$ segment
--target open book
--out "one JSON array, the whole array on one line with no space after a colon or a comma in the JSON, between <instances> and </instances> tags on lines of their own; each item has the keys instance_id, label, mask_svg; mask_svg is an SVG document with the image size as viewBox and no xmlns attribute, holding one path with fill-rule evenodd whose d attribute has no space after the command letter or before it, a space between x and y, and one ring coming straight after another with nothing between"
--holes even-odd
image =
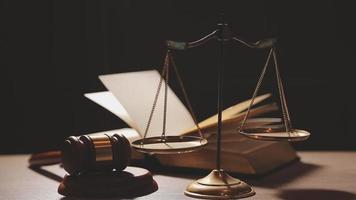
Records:
<instances>
[{"instance_id":1,"label":"open book","mask_svg":"<svg viewBox=\"0 0 356 200\"><path fill-rule=\"evenodd\" d=\"M131 142L137 139L141 139L144 133L161 77L158 71L154 70L145 71L122 73L98 76L108 91L98 92L85 94L85 96L114 114L127 123L130 128L110 131L104 133L115 133L119 132L125 135ZM273 145L275 148L276 144L284 147L284 151L290 152L282 162L290 161L296 157L295 153L288 144L269 142L253 141L238 134L237 130L244 117L246 111L250 103L250 99L225 109L222 113L222 160L226 154L230 156L235 154L239 164L238 158L250 152ZM211 165L214 165L214 158L210 163L209 159L202 161L202 154L205 159L213 156L212 151L216 151L216 143L215 138L217 127L217 114L198 123L204 136L209 142L208 146L202 150L184 155L184 162L179 158L183 155L156 155L161 163L176 166L202 168L211 169ZM197 128L189 111L182 102L168 86L167 99L168 99L167 108L167 116L166 135L170 135L197 134ZM147 136L147 137L160 136L162 133L163 121L163 115L164 87L161 87L159 92L158 99ZM254 118L247 121L246 126L258 126L275 125L281 123L281 119L277 118ZM277 110L278 108L275 103L270 103L256 106L252 109L249 116L256 117L259 115ZM249 166L242 170L238 167L226 167L228 170L243 173L258 173ZM256 97L254 104L259 104L270 97L270 93ZM135 152L132 159L139 159L142 157L141 153ZM263 170L265 171L279 166L274 166Z\"/></svg>"}]
</instances>

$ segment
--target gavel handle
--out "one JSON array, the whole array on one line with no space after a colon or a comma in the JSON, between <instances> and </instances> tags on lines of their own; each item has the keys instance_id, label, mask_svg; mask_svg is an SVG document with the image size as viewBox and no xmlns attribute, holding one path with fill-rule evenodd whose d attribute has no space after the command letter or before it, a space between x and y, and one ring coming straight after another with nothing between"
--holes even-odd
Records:
<instances>
[{"instance_id":1,"label":"gavel handle","mask_svg":"<svg viewBox=\"0 0 356 200\"><path fill-rule=\"evenodd\" d=\"M29 160L29 166L30 168L43 166L48 165L58 164L61 163L61 152L59 151L47 151L49 152L38 153L32 154Z\"/></svg>"}]
</instances>

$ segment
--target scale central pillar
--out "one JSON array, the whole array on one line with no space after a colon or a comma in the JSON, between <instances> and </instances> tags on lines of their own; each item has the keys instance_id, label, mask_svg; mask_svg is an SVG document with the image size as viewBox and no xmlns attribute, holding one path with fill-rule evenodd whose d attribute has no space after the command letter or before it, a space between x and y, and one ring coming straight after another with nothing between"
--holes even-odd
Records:
<instances>
[{"instance_id":1,"label":"scale central pillar","mask_svg":"<svg viewBox=\"0 0 356 200\"><path fill-rule=\"evenodd\" d=\"M220 57L218 69L218 95L217 104L218 116L217 139L216 169L212 170L210 174L203 178L197 180L190 184L186 189L187 190L183 193L187 196L195 198L212 199L236 199L249 197L255 195L254 191L249 185L242 181L234 178L227 174L221 167L221 136L222 120L223 98L223 81L224 63L225 57L224 59L225 42L229 42L232 37L232 34L227 25L223 20L218 26L215 37L219 41L220 45Z\"/></svg>"}]
</instances>

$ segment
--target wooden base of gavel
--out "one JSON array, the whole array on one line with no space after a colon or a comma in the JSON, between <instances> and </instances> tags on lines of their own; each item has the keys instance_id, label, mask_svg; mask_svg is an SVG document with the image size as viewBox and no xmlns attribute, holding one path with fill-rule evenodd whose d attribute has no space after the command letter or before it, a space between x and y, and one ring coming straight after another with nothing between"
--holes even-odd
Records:
<instances>
[{"instance_id":1,"label":"wooden base of gavel","mask_svg":"<svg viewBox=\"0 0 356 200\"><path fill-rule=\"evenodd\" d=\"M131 198L146 195L156 191L158 187L151 174L148 170L136 167L127 167L131 156L131 148L128 140L122 135L115 134L111 136L107 135L95 136L89 136L85 135L78 137L71 136L65 140L62 151L56 151L37 154L32 155L29 161L31 169L42 166L62 163L63 167L69 174L64 177L59 186L58 193L67 196L81 197L88 198L92 197L101 198L108 197Z\"/></svg>"}]
</instances>

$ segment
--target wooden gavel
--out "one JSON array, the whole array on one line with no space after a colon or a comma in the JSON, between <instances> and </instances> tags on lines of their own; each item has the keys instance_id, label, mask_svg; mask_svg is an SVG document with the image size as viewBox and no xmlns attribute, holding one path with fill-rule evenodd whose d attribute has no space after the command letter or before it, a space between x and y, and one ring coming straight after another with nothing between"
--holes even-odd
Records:
<instances>
[{"instance_id":1,"label":"wooden gavel","mask_svg":"<svg viewBox=\"0 0 356 200\"><path fill-rule=\"evenodd\" d=\"M120 171L126 168L130 160L131 154L131 149L130 144L126 137L118 134L110 135L105 134L103 135L93 135L71 136L66 139L63 146L62 151L55 151L37 154L32 155L29 161L31 167L39 167L44 165L48 165L61 163L66 171L71 175L95 171L112 171L113 169Z\"/></svg>"}]
</instances>

